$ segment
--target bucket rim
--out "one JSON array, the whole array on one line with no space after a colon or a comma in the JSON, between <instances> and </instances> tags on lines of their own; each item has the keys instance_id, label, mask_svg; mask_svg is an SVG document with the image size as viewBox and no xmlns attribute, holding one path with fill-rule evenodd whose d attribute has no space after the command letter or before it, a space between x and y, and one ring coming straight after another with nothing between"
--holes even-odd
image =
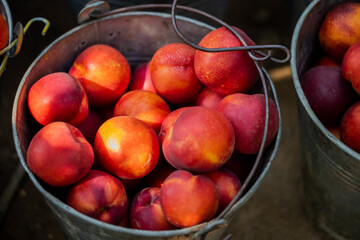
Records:
<instances>
[{"instance_id":1,"label":"bucket rim","mask_svg":"<svg viewBox=\"0 0 360 240\"><path fill-rule=\"evenodd\" d=\"M74 33L80 29L100 21L126 16L147 15L171 19L171 14L151 11L134 11L121 13L94 20L78 25L61 35L50 43L32 62L24 74L18 86L15 96L12 109L12 133L16 151L22 165L32 182L41 193L47 202L49 201L53 204L72 215L79 218L86 223L93 224L111 231L118 232L139 237L172 237L182 235L189 235L195 233L212 221L201 223L190 227L171 230L155 231L134 229L106 223L85 215L72 208L56 197L44 188L36 177L27 166L25 158L22 153L21 144L18 137L16 124L18 101L28 76L39 60L57 43L64 39L69 35ZM272 152L269 156L269 160L260 174L252 186L233 206L225 215L224 218L226 219L232 216L233 212L239 208L247 202L258 188L269 169L277 153L280 143L282 128L282 122L278 100L275 87L269 75L263 67L262 71L264 72L270 86L271 92L272 93L279 112L279 128L276 136L273 141L275 141ZM212 30L216 28L215 27L203 22L185 16L177 15L177 18ZM210 229L210 232L217 229Z\"/></svg>"},{"instance_id":2,"label":"bucket rim","mask_svg":"<svg viewBox=\"0 0 360 240\"><path fill-rule=\"evenodd\" d=\"M311 108L303 91L301 86L296 63L296 57L297 55L296 50L298 43L298 37L301 30L304 22L307 17L315 8L319 4L321 4L321 0L313 0L306 8L299 18L294 30L291 41L291 51L292 57L290 60L291 69L294 86L297 94L298 99L311 119L314 123L326 137L334 144L339 148L348 154L352 156L357 160L360 161L360 153L358 153L346 145L333 135L321 122L315 114Z\"/></svg>"}]
</instances>

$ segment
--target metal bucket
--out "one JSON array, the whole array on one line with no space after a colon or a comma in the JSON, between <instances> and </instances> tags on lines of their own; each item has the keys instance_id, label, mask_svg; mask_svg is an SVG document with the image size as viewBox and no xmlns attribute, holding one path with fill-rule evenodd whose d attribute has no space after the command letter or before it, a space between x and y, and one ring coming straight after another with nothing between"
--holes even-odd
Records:
<instances>
[{"instance_id":1,"label":"metal bucket","mask_svg":"<svg viewBox=\"0 0 360 240\"><path fill-rule=\"evenodd\" d=\"M291 48L292 57L291 62L292 73L294 85L297 93L298 111L298 115L300 130L300 136L302 151L302 202L307 213L313 220L315 225L336 239L360 239L360 155L348 147L339 140L326 129L312 111L301 87L299 80L308 69L312 66L320 48L318 41L317 31L327 11L328 11L337 4L348 1L332 0L315 0L305 10L301 16L295 28L292 39Z\"/></svg>"},{"instance_id":2,"label":"metal bucket","mask_svg":"<svg viewBox=\"0 0 360 240\"><path fill-rule=\"evenodd\" d=\"M149 60L155 51L164 44L174 42L182 42L171 26L171 18L170 14L151 12L129 12L114 15L80 25L61 36L44 49L29 67L21 81L15 97L12 116L12 127L15 146L21 163L33 183L43 196L46 202L50 207L68 238L89 240L96 239L108 240L125 239L198 239L202 236L201 232L209 232L205 239L219 239L236 212L254 193L264 178L278 150L281 133L281 118L279 110L279 130L273 142L264 152L253 177L244 194L220 220L200 224L192 227L174 230L162 231L150 231L130 229L101 222L84 215L68 206L64 202L64 190L52 188L42 183L29 169L26 163L25 157L30 140L39 129L39 125L33 119L28 109L26 100L29 89L38 79L47 74L58 71L68 71L75 57L83 50L91 45L99 43L108 44L120 50L129 61L132 66L144 61ZM177 21L179 27L185 36L196 44L210 31L215 28L201 22L188 18L179 16ZM269 96L273 98L279 108L275 89L271 82L268 74L263 69L269 88Z\"/></svg>"}]
</instances>

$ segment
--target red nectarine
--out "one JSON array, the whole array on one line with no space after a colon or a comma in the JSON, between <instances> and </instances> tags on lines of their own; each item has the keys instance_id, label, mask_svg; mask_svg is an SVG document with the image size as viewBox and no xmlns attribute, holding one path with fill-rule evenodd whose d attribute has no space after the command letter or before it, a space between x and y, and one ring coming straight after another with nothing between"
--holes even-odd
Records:
<instances>
[{"instance_id":1,"label":"red nectarine","mask_svg":"<svg viewBox=\"0 0 360 240\"><path fill-rule=\"evenodd\" d=\"M6 20L2 14L0 14L0 50L7 46L9 39L9 33L8 24Z\"/></svg>"},{"instance_id":2,"label":"red nectarine","mask_svg":"<svg viewBox=\"0 0 360 240\"><path fill-rule=\"evenodd\" d=\"M27 156L26 161L31 171L37 176L49 185L59 187L67 186L76 182L85 176L90 170L94 161L94 154L92 146L87 142L85 138L78 129L69 124L62 122L53 122L43 127L32 139L27 150Z\"/></svg>"},{"instance_id":3,"label":"red nectarine","mask_svg":"<svg viewBox=\"0 0 360 240\"><path fill-rule=\"evenodd\" d=\"M135 69L130 82L128 88L129 91L134 90L145 90L156 93L156 91L153 84L151 79L150 68L150 62L146 62L137 66Z\"/></svg>"},{"instance_id":4,"label":"red nectarine","mask_svg":"<svg viewBox=\"0 0 360 240\"><path fill-rule=\"evenodd\" d=\"M160 203L167 220L173 225L179 227L189 227L210 220L215 214L218 208L219 200L218 193L215 185L209 178L202 175L193 175L189 172L184 170L178 170L170 174L166 180L165 180L160 189Z\"/></svg>"},{"instance_id":5,"label":"red nectarine","mask_svg":"<svg viewBox=\"0 0 360 240\"><path fill-rule=\"evenodd\" d=\"M219 102L223 97L223 96L214 92L207 87L205 87L200 93L196 101L196 105L210 108L216 110L217 106L217 105Z\"/></svg>"},{"instance_id":6,"label":"red nectarine","mask_svg":"<svg viewBox=\"0 0 360 240\"><path fill-rule=\"evenodd\" d=\"M90 106L100 107L117 101L119 98L126 90L130 81L131 76L131 72L129 64L126 58L116 49L110 46L102 44L96 44L87 48L77 56L69 71L69 73L80 81L84 88L88 97Z\"/></svg>"},{"instance_id":7,"label":"red nectarine","mask_svg":"<svg viewBox=\"0 0 360 240\"><path fill-rule=\"evenodd\" d=\"M194 61L195 49L183 43L171 43L163 46L156 51L151 60L150 67L151 79L158 94L171 103L180 105L183 104L189 104L195 102L195 101L203 86L197 77L194 70Z\"/></svg>"},{"instance_id":8,"label":"red nectarine","mask_svg":"<svg viewBox=\"0 0 360 240\"><path fill-rule=\"evenodd\" d=\"M254 85L258 78L259 74L254 62L250 57L247 51L216 52L216 53L197 50L196 51L194 62L195 72L200 81L213 91L222 95L226 95L238 92L244 92ZM225 27L221 27L210 32L200 41L199 46L209 48L215 48L236 47L243 46L242 42L229 30ZM256 45L241 29L234 27L234 28L244 39L248 45Z\"/></svg>"},{"instance_id":9,"label":"red nectarine","mask_svg":"<svg viewBox=\"0 0 360 240\"><path fill-rule=\"evenodd\" d=\"M153 187L149 187L142 190L136 194L132 202L130 212L130 221L131 225L134 229L151 230L157 230L155 231L164 230L169 230L174 228L167 220L164 214L160 204L160 188Z\"/></svg>"},{"instance_id":10,"label":"red nectarine","mask_svg":"<svg viewBox=\"0 0 360 240\"><path fill-rule=\"evenodd\" d=\"M351 106L346 112L343 117L341 121L340 128L340 140L350 148L359 153L360 153L360 102L357 102Z\"/></svg>"},{"instance_id":11,"label":"red nectarine","mask_svg":"<svg viewBox=\"0 0 360 240\"><path fill-rule=\"evenodd\" d=\"M159 132L164 118L171 112L171 110L167 103L157 94L149 91L143 90L133 90L124 94L117 102L114 109L114 116L131 116L143 121L150 125L156 131L154 132Z\"/></svg>"},{"instance_id":12,"label":"red nectarine","mask_svg":"<svg viewBox=\"0 0 360 240\"><path fill-rule=\"evenodd\" d=\"M234 130L229 120L222 114L215 110L199 106L185 108L183 111L177 110L181 113L175 117L170 114L168 115L171 120L169 126L162 128L159 134L162 139L162 150L167 161L176 168L196 172L203 172L215 170L222 166L230 157L234 150L235 140Z\"/></svg>"},{"instance_id":13,"label":"red nectarine","mask_svg":"<svg viewBox=\"0 0 360 240\"><path fill-rule=\"evenodd\" d=\"M153 170L157 164L159 156L159 144L157 136L153 128L141 120L128 116L117 116L105 121L100 127L95 137L94 148L97 162L101 168L121 178L135 179L142 178Z\"/></svg>"},{"instance_id":14,"label":"red nectarine","mask_svg":"<svg viewBox=\"0 0 360 240\"><path fill-rule=\"evenodd\" d=\"M343 60L341 66L342 74L345 79L350 82L355 91L360 95L360 65L359 61L360 53L360 41L351 46L346 52L343 58Z\"/></svg>"},{"instance_id":15,"label":"red nectarine","mask_svg":"<svg viewBox=\"0 0 360 240\"><path fill-rule=\"evenodd\" d=\"M350 83L345 80L341 72L341 67L337 66L315 66L306 71L300 81L303 90L309 104L314 113L325 126L338 125L342 117L345 112L356 100L358 96L352 87Z\"/></svg>"},{"instance_id":16,"label":"red nectarine","mask_svg":"<svg viewBox=\"0 0 360 240\"><path fill-rule=\"evenodd\" d=\"M66 198L66 203L71 207L88 216L104 222L117 225L120 224L125 217L127 212L127 197L125 189L121 181L115 177L105 172L98 170L91 170L85 177L71 187Z\"/></svg>"},{"instance_id":17,"label":"red nectarine","mask_svg":"<svg viewBox=\"0 0 360 240\"><path fill-rule=\"evenodd\" d=\"M239 191L242 185L238 177L233 172L229 170L224 168L220 168L220 169L206 173L204 175L211 179L214 182L219 195L219 203L218 212L220 212L224 210L230 203L235 197Z\"/></svg>"},{"instance_id":18,"label":"red nectarine","mask_svg":"<svg viewBox=\"0 0 360 240\"><path fill-rule=\"evenodd\" d=\"M252 95L241 93L234 93L225 97L219 102L217 110L225 115L229 120L234 128L236 141L235 144L235 148L239 153L248 154L255 154L259 152L264 133L266 114L265 98L264 94L256 94ZM279 128L279 114L275 102L269 97L269 120L268 131L265 146L266 147L272 142Z\"/></svg>"},{"instance_id":19,"label":"red nectarine","mask_svg":"<svg viewBox=\"0 0 360 240\"><path fill-rule=\"evenodd\" d=\"M80 124L76 126L81 132L90 144L93 144L94 142L95 136L99 127L101 126L104 121L103 120L99 113L95 110L93 109L89 109L89 112L87 118Z\"/></svg>"},{"instance_id":20,"label":"red nectarine","mask_svg":"<svg viewBox=\"0 0 360 240\"><path fill-rule=\"evenodd\" d=\"M33 84L29 90L27 101L29 109L32 115L40 124L44 125L56 121L63 121L75 125L79 124L87 117L88 111L88 99L80 83L75 78L68 74L63 72L57 72L46 75Z\"/></svg>"}]
</instances>

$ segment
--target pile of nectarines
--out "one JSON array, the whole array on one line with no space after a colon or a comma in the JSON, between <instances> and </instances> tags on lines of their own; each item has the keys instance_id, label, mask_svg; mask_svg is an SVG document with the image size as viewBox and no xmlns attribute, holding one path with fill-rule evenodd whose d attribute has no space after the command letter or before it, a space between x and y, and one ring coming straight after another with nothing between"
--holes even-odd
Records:
<instances>
[{"instance_id":1,"label":"pile of nectarines","mask_svg":"<svg viewBox=\"0 0 360 240\"><path fill-rule=\"evenodd\" d=\"M167 230L192 226L210 220L226 208L239 191L252 166L264 135L266 109L265 96L260 89L254 95L254 86L259 77L256 66L247 53L242 51L214 53L201 52L183 43L167 43L157 50L149 61L131 68L125 56L112 46L101 44L89 46L76 57L68 72L55 72L42 77L30 87L27 97L29 111L41 127L32 139L27 150L27 164L31 171L44 183L56 188L65 188L67 193L64 202L81 213L104 222L121 226L147 230ZM220 28L211 32L200 42L201 46L211 48L241 46L241 42L226 28ZM266 148L272 142L279 128L279 114L274 101L269 97L269 124L266 142ZM245 33L237 29L250 45L255 45Z\"/></svg>"},{"instance_id":2,"label":"pile of nectarines","mask_svg":"<svg viewBox=\"0 0 360 240\"><path fill-rule=\"evenodd\" d=\"M305 95L312 110L324 126L340 140L355 151L360 153L360 106L359 102L360 86L360 3L352 2L340 3L328 11L321 23L317 33L319 45L321 49L321 53L316 61L304 74L300 80L301 85Z\"/></svg>"}]
</instances>

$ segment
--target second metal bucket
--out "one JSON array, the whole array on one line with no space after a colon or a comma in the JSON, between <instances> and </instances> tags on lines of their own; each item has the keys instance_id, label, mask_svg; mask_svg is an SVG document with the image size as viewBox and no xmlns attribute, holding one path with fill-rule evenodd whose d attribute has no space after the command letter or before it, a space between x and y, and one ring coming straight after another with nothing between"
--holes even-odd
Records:
<instances>
[{"instance_id":1,"label":"second metal bucket","mask_svg":"<svg viewBox=\"0 0 360 240\"><path fill-rule=\"evenodd\" d=\"M327 12L334 6L347 1L333 0L316 0L311 3L302 14L295 28L292 40L291 49L292 54L291 65L294 84L297 93L298 101L298 115L299 121L302 152L302 173L303 177L302 186L302 201L306 211L310 215L317 227L323 230L336 239L360 239L360 155L348 147L339 140L326 129L312 111L301 87L300 80L303 75L312 65L320 47L317 37L317 32L322 20Z\"/></svg>"},{"instance_id":2,"label":"second metal bucket","mask_svg":"<svg viewBox=\"0 0 360 240\"><path fill-rule=\"evenodd\" d=\"M167 43L176 42L182 42L171 26L170 14L151 12L129 12L110 16L81 25L71 30L58 38L41 53L29 67L22 79L15 97L12 120L13 132L15 146L22 165L26 171L32 182L42 195L58 220L61 226L69 239L93 240L98 239L106 240L131 239L200 239L199 231L205 230L210 232L205 239L220 239L227 224L242 205L246 203L257 189L268 171L276 155L279 145L281 133L281 118L279 110L279 130L272 144L267 148L262 157L259 165L245 193L233 206L221 220L220 224L212 222L201 224L188 228L164 231L150 231L131 229L104 223L84 215L76 211L64 203L62 190L50 188L39 180L28 168L25 157L29 143L39 127L33 120L26 104L29 88L41 77L47 74L58 71L68 71L75 57L83 50L93 44L99 43L108 44L120 50L133 66L149 59L158 48ZM179 17L178 23L179 27L190 40L197 43L209 32L215 28L191 18ZM273 98L279 108L275 89L268 75L264 69L269 86L269 96Z\"/></svg>"}]
</instances>

